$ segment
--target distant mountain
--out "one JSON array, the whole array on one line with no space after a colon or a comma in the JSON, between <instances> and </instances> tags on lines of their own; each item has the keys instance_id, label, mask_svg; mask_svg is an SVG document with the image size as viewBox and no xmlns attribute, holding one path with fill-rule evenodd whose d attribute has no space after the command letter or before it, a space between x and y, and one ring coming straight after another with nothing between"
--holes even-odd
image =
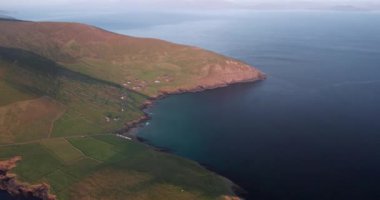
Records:
<instances>
[{"instance_id":1,"label":"distant mountain","mask_svg":"<svg viewBox=\"0 0 380 200\"><path fill-rule=\"evenodd\" d=\"M14 18L6 15L0 14L0 20L17 20Z\"/></svg>"},{"instance_id":2,"label":"distant mountain","mask_svg":"<svg viewBox=\"0 0 380 200\"><path fill-rule=\"evenodd\" d=\"M9 17L5 15L1 15L0 13L0 19L9 19Z\"/></svg>"}]
</instances>

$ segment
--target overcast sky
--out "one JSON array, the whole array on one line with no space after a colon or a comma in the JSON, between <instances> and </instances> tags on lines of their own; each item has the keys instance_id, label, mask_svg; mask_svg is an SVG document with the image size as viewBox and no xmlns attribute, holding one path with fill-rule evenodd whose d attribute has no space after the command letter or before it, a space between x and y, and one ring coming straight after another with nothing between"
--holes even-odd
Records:
<instances>
[{"instance_id":1,"label":"overcast sky","mask_svg":"<svg viewBox=\"0 0 380 200\"><path fill-rule=\"evenodd\" d=\"M105 11L120 10L133 10L137 11L142 10L161 10L165 9L169 10L174 9L194 9L192 10L203 9L335 9L348 9L352 8L361 9L376 9L380 8L380 0L0 0L0 10L12 12L35 11L81 11L85 12L89 10Z\"/></svg>"}]
</instances>

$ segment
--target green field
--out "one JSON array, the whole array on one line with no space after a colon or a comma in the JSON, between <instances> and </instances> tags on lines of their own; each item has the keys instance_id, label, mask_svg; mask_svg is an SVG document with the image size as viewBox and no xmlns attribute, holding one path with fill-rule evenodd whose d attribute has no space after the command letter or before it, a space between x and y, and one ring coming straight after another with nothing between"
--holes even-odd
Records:
<instances>
[{"instance_id":1,"label":"green field","mask_svg":"<svg viewBox=\"0 0 380 200\"><path fill-rule=\"evenodd\" d=\"M85 155L78 149L73 146L64 138L58 138L56 139L44 140L39 143L48 149L50 152L56 156L65 163L69 164L70 163L77 161L85 157Z\"/></svg>"},{"instance_id":2,"label":"green field","mask_svg":"<svg viewBox=\"0 0 380 200\"><path fill-rule=\"evenodd\" d=\"M155 151L145 147L144 145L125 140L112 135L95 136L78 137L67 139L49 139L36 143L4 147L0 147L0 159L6 159L13 156L21 155L23 159L14 170L22 181L26 181L30 183L37 183L46 182L50 184L53 193L58 195L58 199L171 199L217 199L224 195L231 195L229 185L218 176L201 167L197 164L172 155Z\"/></svg>"},{"instance_id":3,"label":"green field","mask_svg":"<svg viewBox=\"0 0 380 200\"><path fill-rule=\"evenodd\" d=\"M4 81L2 80L0 75L0 93L2 97L0 99L0 106L2 106L13 103L14 102L22 100L28 100L36 98L36 94L35 96L33 93L29 93L25 91L21 91L16 88L13 87Z\"/></svg>"}]
</instances>

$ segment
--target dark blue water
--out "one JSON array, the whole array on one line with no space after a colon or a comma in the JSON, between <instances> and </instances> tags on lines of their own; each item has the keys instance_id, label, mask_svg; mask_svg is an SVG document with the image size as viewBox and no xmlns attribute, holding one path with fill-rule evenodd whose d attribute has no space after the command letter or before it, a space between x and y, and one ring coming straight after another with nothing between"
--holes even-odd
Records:
<instances>
[{"instance_id":1,"label":"dark blue water","mask_svg":"<svg viewBox=\"0 0 380 200\"><path fill-rule=\"evenodd\" d=\"M247 199L280 200L336 200L372 200L380 199L380 40L380 13L350 12L246 12L221 15L219 19L190 21L169 25L152 26L130 30L117 30L125 33L139 36L156 37L172 41L199 46L240 59L259 68L268 75L268 80L254 84L246 84L194 94L177 95L158 101L156 105L149 110L153 118L149 125L140 130L139 135L149 140L152 144L172 149L176 154L196 160L233 180L248 192Z\"/></svg>"},{"instance_id":2,"label":"dark blue water","mask_svg":"<svg viewBox=\"0 0 380 200\"><path fill-rule=\"evenodd\" d=\"M23 197L17 198L13 197L6 192L7 191L1 191L0 189L0 200L39 200L41 199L33 198L21 198Z\"/></svg>"},{"instance_id":3,"label":"dark blue water","mask_svg":"<svg viewBox=\"0 0 380 200\"><path fill-rule=\"evenodd\" d=\"M0 199L3 200L13 200L13 198L5 191L0 191Z\"/></svg>"}]
</instances>

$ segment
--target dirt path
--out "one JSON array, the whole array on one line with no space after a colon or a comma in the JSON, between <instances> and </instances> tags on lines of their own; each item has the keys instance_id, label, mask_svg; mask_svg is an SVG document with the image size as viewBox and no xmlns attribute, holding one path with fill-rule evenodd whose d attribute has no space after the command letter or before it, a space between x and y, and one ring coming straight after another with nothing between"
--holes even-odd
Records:
<instances>
[{"instance_id":1,"label":"dirt path","mask_svg":"<svg viewBox=\"0 0 380 200\"><path fill-rule=\"evenodd\" d=\"M61 137L47 138L46 138L35 140L33 140L25 142L12 143L6 144L0 144L0 147L5 147L21 145L32 144L47 140L54 139L63 139L78 138L82 138L96 136L98 136L113 135L108 133L109 134L101 134L85 135L68 136Z\"/></svg>"},{"instance_id":2,"label":"dirt path","mask_svg":"<svg viewBox=\"0 0 380 200\"><path fill-rule=\"evenodd\" d=\"M54 118L49 128L49 130L47 138L51 138L51 137L53 130L55 122L59 119L66 113L67 109L65 105L61 103L60 103L65 109Z\"/></svg>"}]
</instances>

